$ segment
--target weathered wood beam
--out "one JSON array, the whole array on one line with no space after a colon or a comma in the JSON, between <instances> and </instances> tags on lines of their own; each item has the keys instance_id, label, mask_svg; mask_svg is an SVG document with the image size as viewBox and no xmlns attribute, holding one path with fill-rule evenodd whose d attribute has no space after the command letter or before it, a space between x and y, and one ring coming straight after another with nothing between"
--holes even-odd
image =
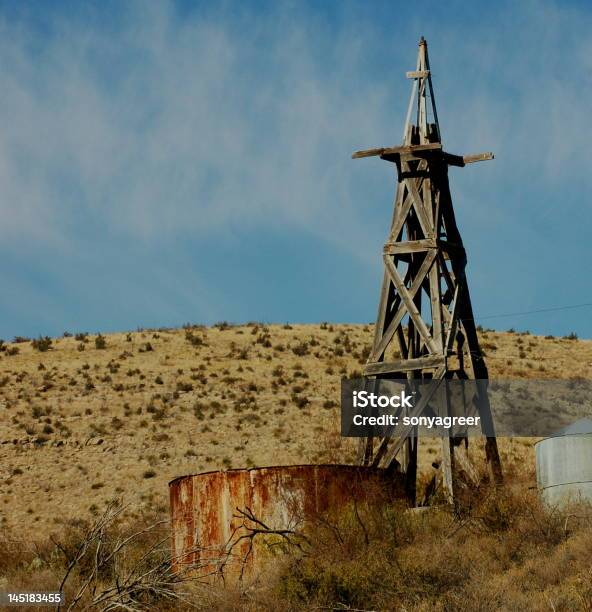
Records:
<instances>
[{"instance_id":1,"label":"weathered wood beam","mask_svg":"<svg viewBox=\"0 0 592 612\"><path fill-rule=\"evenodd\" d=\"M399 158L405 158L412 159L422 155L422 153L429 153L442 152L442 156L445 162L451 166L459 166L461 168L467 164L495 159L495 155L491 152L483 153L473 153L469 155L455 155L452 153L446 153L442 151L442 144L438 142L431 142L426 144L414 145L407 145L399 147L381 147L377 149L365 149L361 151L355 151L352 155L352 159L360 159L364 157L381 157L389 161L395 161Z\"/></svg>"},{"instance_id":2,"label":"weathered wood beam","mask_svg":"<svg viewBox=\"0 0 592 612\"><path fill-rule=\"evenodd\" d=\"M413 202L415 210L423 232L426 238L435 238L435 234L432 220L427 213L422 199L419 193L415 180L411 179L405 179L405 183ZM404 170L407 168L403 167L402 169ZM403 166L407 165L403 163Z\"/></svg>"},{"instance_id":3,"label":"weathered wood beam","mask_svg":"<svg viewBox=\"0 0 592 612\"><path fill-rule=\"evenodd\" d=\"M494 154L491 152L481 153L461 156L448 153L444 152L443 157L444 161L450 165L459 167L463 167L467 164L494 159Z\"/></svg>"},{"instance_id":4,"label":"weathered wood beam","mask_svg":"<svg viewBox=\"0 0 592 612\"><path fill-rule=\"evenodd\" d=\"M374 333L374 340L373 345L377 346L383 333L388 305L388 298L392 283L386 269L383 275L383 280L380 294L378 312Z\"/></svg>"},{"instance_id":5,"label":"weathered wood beam","mask_svg":"<svg viewBox=\"0 0 592 612\"><path fill-rule=\"evenodd\" d=\"M482 161L493 160L495 155L491 152L485 152L487 153L472 154L463 156L463 160L465 164L468 164Z\"/></svg>"},{"instance_id":6,"label":"weathered wood beam","mask_svg":"<svg viewBox=\"0 0 592 612\"><path fill-rule=\"evenodd\" d=\"M355 159L378 156L387 161L396 162L402 159L409 161L416 159L422 159L425 154L441 153L443 161L451 166L462 167L468 164L484 161L491 160L495 158L492 152L473 154L462 156L449 153L443 152L441 143L429 143L425 144L400 146L398 147L386 147L357 151L352 154L352 158Z\"/></svg>"},{"instance_id":7,"label":"weathered wood beam","mask_svg":"<svg viewBox=\"0 0 592 612\"><path fill-rule=\"evenodd\" d=\"M368 362L378 362L392 339L407 311L405 304L401 302L393 318L381 338L375 340L371 356ZM435 259L436 254L435 250L427 253L423 262L418 272L409 289L409 294L412 299L420 287ZM406 358L406 354L401 355Z\"/></svg>"},{"instance_id":8,"label":"weathered wood beam","mask_svg":"<svg viewBox=\"0 0 592 612\"><path fill-rule=\"evenodd\" d=\"M428 151L441 151L442 147L441 143L427 143L429 144L415 145L411 145L386 148L379 148L357 151L352 154L352 158L356 159L375 156L390 155L411 154L420 153Z\"/></svg>"},{"instance_id":9,"label":"weathered wood beam","mask_svg":"<svg viewBox=\"0 0 592 612\"><path fill-rule=\"evenodd\" d=\"M398 436L391 448L388 448L388 443L391 438L391 433L383 438L375 455L372 465L377 468L384 456L386 466L390 465L405 442L406 438L410 435L415 426L402 426L397 433ZM407 416L412 417L421 415L442 381L445 371L445 366L443 366L434 373L433 379L415 407L411 411Z\"/></svg>"},{"instance_id":10,"label":"weathered wood beam","mask_svg":"<svg viewBox=\"0 0 592 612\"><path fill-rule=\"evenodd\" d=\"M450 320L448 326L445 344L445 351L447 355L452 350L456 335L458 324L458 318L461 300L462 283L459 283L456 287L454 295L454 302Z\"/></svg>"},{"instance_id":11,"label":"weathered wood beam","mask_svg":"<svg viewBox=\"0 0 592 612\"><path fill-rule=\"evenodd\" d=\"M389 235L389 240L395 242L399 236L405 222L406 222L410 208L413 204L412 197L405 183L397 189L398 201L400 192L400 200L402 203L395 212L393 216L393 222L391 227L391 231ZM423 178L415 181L418 190L422 188ZM423 170L427 165L426 160L422 160L419 165Z\"/></svg>"},{"instance_id":12,"label":"weathered wood beam","mask_svg":"<svg viewBox=\"0 0 592 612\"><path fill-rule=\"evenodd\" d=\"M364 375L369 376L373 376L390 373L429 369L436 369L446 364L446 358L442 355L432 355L430 356L406 359L389 362L375 362L367 363L364 368Z\"/></svg>"},{"instance_id":13,"label":"weathered wood beam","mask_svg":"<svg viewBox=\"0 0 592 612\"><path fill-rule=\"evenodd\" d=\"M443 253L439 253L440 268L441 274L444 279L449 291L454 293L456 286L455 277L453 272L449 271L446 265L446 262L443 256Z\"/></svg>"},{"instance_id":14,"label":"weathered wood beam","mask_svg":"<svg viewBox=\"0 0 592 612\"><path fill-rule=\"evenodd\" d=\"M437 347L421 315L409 294L408 290L401 278L390 256L385 255L383 258L386 270L392 280L399 295L407 308L410 317L430 352L434 354L438 353Z\"/></svg>"},{"instance_id":15,"label":"weathered wood beam","mask_svg":"<svg viewBox=\"0 0 592 612\"><path fill-rule=\"evenodd\" d=\"M414 71L407 71L406 74L406 78L411 79L427 78L430 74L430 70L418 70Z\"/></svg>"},{"instance_id":16,"label":"weathered wood beam","mask_svg":"<svg viewBox=\"0 0 592 612\"><path fill-rule=\"evenodd\" d=\"M432 238L413 240L394 242L386 242L383 248L383 253L393 255L403 253L412 253L424 251L437 248L437 244L436 240Z\"/></svg>"},{"instance_id":17,"label":"weathered wood beam","mask_svg":"<svg viewBox=\"0 0 592 612\"><path fill-rule=\"evenodd\" d=\"M416 240L398 241L388 240L383 247L383 253L390 254L414 253L439 248L448 253L454 253L460 256L465 256L465 251L463 245L454 244L444 240L432 238L425 238ZM427 222L428 219L423 220Z\"/></svg>"}]
</instances>

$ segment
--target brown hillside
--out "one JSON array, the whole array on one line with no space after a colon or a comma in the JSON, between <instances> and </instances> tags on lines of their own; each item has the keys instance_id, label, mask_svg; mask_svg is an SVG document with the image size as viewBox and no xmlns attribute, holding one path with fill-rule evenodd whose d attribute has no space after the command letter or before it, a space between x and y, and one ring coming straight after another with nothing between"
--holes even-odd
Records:
<instances>
[{"instance_id":1,"label":"brown hillside","mask_svg":"<svg viewBox=\"0 0 592 612\"><path fill-rule=\"evenodd\" d=\"M371 325L220 325L210 328L165 329L105 335L105 347L97 336L58 338L48 343L27 341L3 345L0 355L0 465L1 526L15 536L39 529L50 530L65 519L95 515L115 496L139 509L144 505L164 514L168 510L167 481L182 474L227 467L351 460L352 445L338 440L340 378L360 370L372 337ZM592 377L592 342L489 331L480 333L492 377L517 378ZM528 478L532 478L532 455L529 441L500 441L506 464L525 455Z\"/></svg>"}]
</instances>

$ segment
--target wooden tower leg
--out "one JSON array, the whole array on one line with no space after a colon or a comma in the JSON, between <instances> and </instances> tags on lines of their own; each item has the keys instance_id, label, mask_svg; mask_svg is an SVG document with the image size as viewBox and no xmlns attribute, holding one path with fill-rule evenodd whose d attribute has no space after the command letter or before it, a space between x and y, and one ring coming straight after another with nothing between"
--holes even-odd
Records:
<instances>
[{"instance_id":1,"label":"wooden tower leg","mask_svg":"<svg viewBox=\"0 0 592 612\"><path fill-rule=\"evenodd\" d=\"M406 458L405 473L405 492L410 504L414 506L416 502L417 488L417 482L416 484L417 474L418 446L419 439L415 436L407 438L404 449Z\"/></svg>"},{"instance_id":2,"label":"wooden tower leg","mask_svg":"<svg viewBox=\"0 0 592 612\"><path fill-rule=\"evenodd\" d=\"M454 474L455 468L454 449L453 440L449 437L442 437L442 462L440 468L442 472L442 483L446 499L451 504L453 504L455 497L455 478Z\"/></svg>"}]
</instances>

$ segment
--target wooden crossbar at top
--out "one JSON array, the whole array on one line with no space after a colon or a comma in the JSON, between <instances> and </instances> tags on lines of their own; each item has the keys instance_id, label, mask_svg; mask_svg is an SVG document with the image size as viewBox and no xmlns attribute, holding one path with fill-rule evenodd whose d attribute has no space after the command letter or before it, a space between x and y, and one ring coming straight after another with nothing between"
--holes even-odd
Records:
<instances>
[{"instance_id":1,"label":"wooden crossbar at top","mask_svg":"<svg viewBox=\"0 0 592 612\"><path fill-rule=\"evenodd\" d=\"M375 156L401 154L412 154L417 152L442 150L442 145L439 143L427 143L429 144L413 145L385 148L379 148L359 151L352 153L352 158L355 159Z\"/></svg>"},{"instance_id":2,"label":"wooden crossbar at top","mask_svg":"<svg viewBox=\"0 0 592 612\"><path fill-rule=\"evenodd\" d=\"M416 155L419 156L423 153L436 153L441 152L445 162L451 165L461 167L467 164L483 161L493 160L495 155L491 152L486 152L461 156L443 152L441 143L427 143L429 144L411 145L392 147L387 147L356 151L352 155L352 159L357 159L369 157L378 156L391 162L394 156Z\"/></svg>"}]
</instances>

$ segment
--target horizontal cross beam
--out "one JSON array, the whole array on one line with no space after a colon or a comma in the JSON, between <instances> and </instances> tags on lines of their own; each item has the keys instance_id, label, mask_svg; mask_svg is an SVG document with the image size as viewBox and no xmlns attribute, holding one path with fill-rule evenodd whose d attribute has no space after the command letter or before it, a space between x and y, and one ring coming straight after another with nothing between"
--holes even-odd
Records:
<instances>
[{"instance_id":1,"label":"horizontal cross beam","mask_svg":"<svg viewBox=\"0 0 592 612\"><path fill-rule=\"evenodd\" d=\"M383 254L387 254L391 255L420 252L438 248L448 253L456 253L464 256L465 251L463 246L445 240L432 238L403 241L387 241L383 248Z\"/></svg>"},{"instance_id":2,"label":"horizontal cross beam","mask_svg":"<svg viewBox=\"0 0 592 612\"><path fill-rule=\"evenodd\" d=\"M450 165L459 167L463 167L467 164L494 159L494 154L491 152L485 152L483 153L473 154L462 156L455 155L447 153L443 153L444 161Z\"/></svg>"},{"instance_id":3,"label":"horizontal cross beam","mask_svg":"<svg viewBox=\"0 0 592 612\"><path fill-rule=\"evenodd\" d=\"M395 147L386 147L357 151L352 154L352 158L355 159L378 156L388 161L397 161L402 158L422 158L435 155L440 155L445 162L450 165L459 167L463 167L467 164L494 159L494 154L491 152L480 153L461 156L443 152L441 143L429 143L421 145L411 145Z\"/></svg>"},{"instance_id":4,"label":"horizontal cross beam","mask_svg":"<svg viewBox=\"0 0 592 612\"><path fill-rule=\"evenodd\" d=\"M418 370L429 369L436 369L446 364L446 358L442 355L428 355L430 356L387 362L371 362L366 364L364 368L364 376L374 376L383 374Z\"/></svg>"},{"instance_id":5,"label":"horizontal cross beam","mask_svg":"<svg viewBox=\"0 0 592 612\"><path fill-rule=\"evenodd\" d=\"M379 148L359 151L352 153L352 158L355 159L376 156L390 155L411 154L433 151L442 151L442 147L441 143L427 143L429 144L417 145L411 145L386 148Z\"/></svg>"},{"instance_id":6,"label":"horizontal cross beam","mask_svg":"<svg viewBox=\"0 0 592 612\"><path fill-rule=\"evenodd\" d=\"M430 75L430 71L428 70L421 70L417 71L410 71L406 72L406 78L411 79L415 79L426 78Z\"/></svg>"}]
</instances>

